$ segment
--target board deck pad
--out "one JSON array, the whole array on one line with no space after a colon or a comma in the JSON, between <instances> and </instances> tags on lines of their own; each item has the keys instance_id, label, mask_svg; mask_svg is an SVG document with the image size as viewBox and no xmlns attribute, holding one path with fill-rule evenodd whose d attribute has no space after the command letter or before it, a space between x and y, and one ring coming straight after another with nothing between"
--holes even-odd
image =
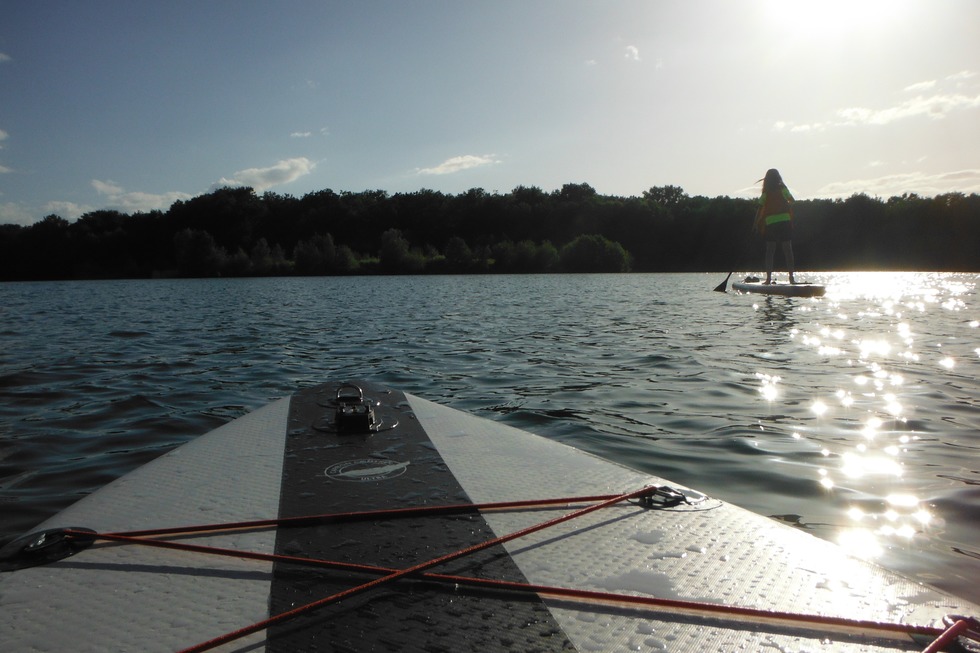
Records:
<instances>
[{"instance_id":1,"label":"board deck pad","mask_svg":"<svg viewBox=\"0 0 980 653\"><path fill-rule=\"evenodd\" d=\"M300 517L318 514L472 503L410 410L404 394L359 384L375 411L379 426L376 432L339 433L333 421L337 385L320 386L294 394L290 406L278 517ZM559 625L537 595L508 595L504 602L487 590L459 589L445 583L400 579L270 628L267 651L312 650L327 643L330 650L491 650L558 651L573 648ZM496 537L484 518L476 513L445 516L404 517L278 529L275 553L403 569ZM372 580L376 576L331 570L317 570L278 561L274 566L269 612L275 615ZM521 582L528 582L501 544L433 568L440 573Z\"/></svg>"}]
</instances>

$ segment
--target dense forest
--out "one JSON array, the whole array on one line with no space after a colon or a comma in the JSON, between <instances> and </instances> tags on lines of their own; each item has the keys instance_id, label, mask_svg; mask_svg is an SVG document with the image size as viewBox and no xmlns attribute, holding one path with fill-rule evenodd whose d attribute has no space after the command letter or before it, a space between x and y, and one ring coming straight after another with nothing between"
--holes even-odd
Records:
<instances>
[{"instance_id":1,"label":"dense forest","mask_svg":"<svg viewBox=\"0 0 980 653\"><path fill-rule=\"evenodd\" d=\"M126 214L111 210L93 211L72 222L53 214L30 226L0 225L0 280L359 274L706 271L755 270L762 268L762 242L751 230L757 202L747 199L692 197L676 186L653 187L638 197L603 196L583 182L549 192L523 185L504 195L477 188L455 196L425 189L410 193L317 191L299 198L267 192L259 196L251 188L222 188L173 205L165 212ZM794 237L797 267L806 270L886 269L980 271L980 195L953 193L927 198L909 194L884 200L857 194L845 200L810 200L795 203Z\"/></svg>"}]
</instances>

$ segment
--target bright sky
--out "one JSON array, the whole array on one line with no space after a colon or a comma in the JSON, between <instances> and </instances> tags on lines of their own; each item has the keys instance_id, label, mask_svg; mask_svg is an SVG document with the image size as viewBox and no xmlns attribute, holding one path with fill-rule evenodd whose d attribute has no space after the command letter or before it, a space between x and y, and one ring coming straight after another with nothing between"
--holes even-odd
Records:
<instances>
[{"instance_id":1,"label":"bright sky","mask_svg":"<svg viewBox=\"0 0 980 653\"><path fill-rule=\"evenodd\" d=\"M765 170L776 166L797 198L980 191L980 3L975 0L449 0L331 1L168 0L159 2L4 0L0 4L0 223L29 224L53 212L69 219L102 207L130 212L160 209L223 185L242 184L298 197L315 190L409 192L425 188L456 194L476 187L503 194L522 184L552 191L566 183L587 183L603 194L636 196L653 186L677 185L691 195L754 196Z\"/></svg>"}]
</instances>

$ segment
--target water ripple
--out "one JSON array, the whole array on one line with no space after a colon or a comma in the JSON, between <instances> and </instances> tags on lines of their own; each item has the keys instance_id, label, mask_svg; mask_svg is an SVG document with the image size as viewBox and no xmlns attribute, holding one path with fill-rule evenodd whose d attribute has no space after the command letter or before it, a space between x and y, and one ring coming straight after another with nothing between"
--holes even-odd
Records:
<instances>
[{"instance_id":1,"label":"water ripple","mask_svg":"<svg viewBox=\"0 0 980 653\"><path fill-rule=\"evenodd\" d=\"M762 298L710 292L719 280L710 275L603 275L196 280L0 284L0 503L3 507L0 542L16 535L85 494L179 444L281 396L327 379L366 378L550 437L693 487L835 541L913 576L979 601L980 527L974 518L980 498L980 438L977 276L910 273L810 274L831 288L823 299Z\"/></svg>"}]
</instances>

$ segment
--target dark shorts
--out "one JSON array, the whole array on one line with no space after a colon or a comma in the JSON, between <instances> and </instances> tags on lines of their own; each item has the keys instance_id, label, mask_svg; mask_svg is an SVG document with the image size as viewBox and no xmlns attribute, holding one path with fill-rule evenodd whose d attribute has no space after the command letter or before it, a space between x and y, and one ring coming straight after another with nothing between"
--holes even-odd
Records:
<instances>
[{"instance_id":1,"label":"dark shorts","mask_svg":"<svg viewBox=\"0 0 980 653\"><path fill-rule=\"evenodd\" d=\"M792 222L787 220L766 226L765 239L768 242L783 242L792 240Z\"/></svg>"}]
</instances>

